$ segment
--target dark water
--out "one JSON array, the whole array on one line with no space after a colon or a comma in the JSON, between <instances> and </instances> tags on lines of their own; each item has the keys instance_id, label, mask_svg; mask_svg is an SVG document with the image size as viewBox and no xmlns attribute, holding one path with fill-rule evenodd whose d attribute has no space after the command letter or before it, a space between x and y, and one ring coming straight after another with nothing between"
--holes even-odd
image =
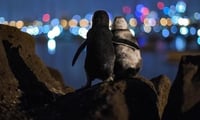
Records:
<instances>
[{"instance_id":1,"label":"dark water","mask_svg":"<svg viewBox=\"0 0 200 120\"><path fill-rule=\"evenodd\" d=\"M85 85L86 81L86 75L85 77L84 67L85 51L82 52L79 57L75 65L72 67L71 63L73 56L77 49L80 43L76 42L57 42L57 45L55 54L50 54L49 55L47 46L45 42L44 43L40 43L36 42L36 53L42 60L46 65L55 68L60 71L64 79L66 84L75 88L79 88ZM143 65L140 74L149 79L150 79L157 76L161 74L167 75L172 81L174 80L177 72L178 63L172 63L167 60L168 53L166 52L162 53L158 52L154 52L142 51Z\"/></svg>"}]
</instances>

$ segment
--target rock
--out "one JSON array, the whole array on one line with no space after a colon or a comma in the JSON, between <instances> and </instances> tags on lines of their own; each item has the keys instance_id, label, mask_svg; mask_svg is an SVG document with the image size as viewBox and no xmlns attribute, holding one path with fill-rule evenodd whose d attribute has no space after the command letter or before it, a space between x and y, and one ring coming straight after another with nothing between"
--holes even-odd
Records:
<instances>
[{"instance_id":1,"label":"rock","mask_svg":"<svg viewBox=\"0 0 200 120\"><path fill-rule=\"evenodd\" d=\"M0 84L1 89L0 94L0 116L10 115L14 120L14 118L18 119L19 116L22 120L28 118L30 114L32 114L34 110L38 109L47 105L54 101L57 97L73 91L68 87L66 88L61 81L55 79L50 73L46 66L35 53L35 41L33 37L26 33L21 32L19 29L12 27L4 25L0 25Z\"/></svg>"},{"instance_id":2,"label":"rock","mask_svg":"<svg viewBox=\"0 0 200 120\"><path fill-rule=\"evenodd\" d=\"M0 25L0 89L0 120L64 120L68 119L73 120L152 120L173 120L190 120L199 119L200 109L200 56L183 56L180 63L176 78L172 84L172 86L167 76L161 75L150 80L147 79L141 76L136 76L132 78L125 78L120 80L116 80L108 82L103 82L86 89L75 90L70 87L65 85L62 76L58 70L46 66L35 53L34 38L27 34L22 32L16 28L4 25Z\"/></svg>"},{"instance_id":3,"label":"rock","mask_svg":"<svg viewBox=\"0 0 200 120\"><path fill-rule=\"evenodd\" d=\"M65 85L64 80L61 74L57 69L47 66L47 68L49 71L51 75L56 81L60 83L61 84L57 84L58 86L62 85L62 88L66 95L67 92L68 93L73 92L76 90L70 87Z\"/></svg>"},{"instance_id":4,"label":"rock","mask_svg":"<svg viewBox=\"0 0 200 120\"><path fill-rule=\"evenodd\" d=\"M200 55L192 56L187 55L182 57L180 62L178 71L175 79L173 83L170 91L169 96L168 102L164 112L163 119L164 120L195 120L200 119L200 72Z\"/></svg>"},{"instance_id":5,"label":"rock","mask_svg":"<svg viewBox=\"0 0 200 120\"><path fill-rule=\"evenodd\" d=\"M159 76L152 78L151 80L154 85L157 92L158 100L158 105L157 103L158 107L159 113L160 118L162 118L163 112L166 105L168 101L167 102L169 93L171 86L171 82L169 78L167 76L163 75L159 75Z\"/></svg>"},{"instance_id":6,"label":"rock","mask_svg":"<svg viewBox=\"0 0 200 120\"><path fill-rule=\"evenodd\" d=\"M81 120L132 120L130 119L139 120L146 120L144 119L153 120L159 120L159 116L157 106L157 97L153 85L150 81L145 79L141 77L129 79L119 81L109 82L100 83L88 89L84 89L78 90L76 92L68 94L64 96L53 104L52 104L45 109L40 113L42 114L40 119L44 119L53 120L57 119L62 120L66 119Z\"/></svg>"},{"instance_id":7,"label":"rock","mask_svg":"<svg viewBox=\"0 0 200 120\"><path fill-rule=\"evenodd\" d=\"M125 80L127 81L127 88L125 92L125 96L128 108L129 108L130 117L129 120L150 120L159 120L159 114L157 106L157 102L158 102L156 91L152 82L142 77L137 77L137 78L129 80Z\"/></svg>"}]
</instances>

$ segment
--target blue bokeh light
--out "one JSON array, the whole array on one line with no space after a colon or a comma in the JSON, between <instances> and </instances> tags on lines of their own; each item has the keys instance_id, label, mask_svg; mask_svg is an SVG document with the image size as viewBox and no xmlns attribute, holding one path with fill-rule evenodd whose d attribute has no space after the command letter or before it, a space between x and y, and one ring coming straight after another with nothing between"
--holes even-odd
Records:
<instances>
[{"instance_id":1,"label":"blue bokeh light","mask_svg":"<svg viewBox=\"0 0 200 120\"><path fill-rule=\"evenodd\" d=\"M178 30L179 29L175 26L172 26L170 29L171 33L176 34Z\"/></svg>"},{"instance_id":2,"label":"blue bokeh light","mask_svg":"<svg viewBox=\"0 0 200 120\"><path fill-rule=\"evenodd\" d=\"M195 35L197 31L195 27L191 27L190 29L190 33L191 35Z\"/></svg>"},{"instance_id":3,"label":"blue bokeh light","mask_svg":"<svg viewBox=\"0 0 200 120\"><path fill-rule=\"evenodd\" d=\"M197 44L200 45L200 37L198 37L197 40Z\"/></svg>"},{"instance_id":4,"label":"blue bokeh light","mask_svg":"<svg viewBox=\"0 0 200 120\"><path fill-rule=\"evenodd\" d=\"M183 1L178 1L176 5L176 8L177 12L182 13L184 13L186 10L186 3Z\"/></svg>"},{"instance_id":5,"label":"blue bokeh light","mask_svg":"<svg viewBox=\"0 0 200 120\"><path fill-rule=\"evenodd\" d=\"M184 51L186 47L186 41L183 37L179 36L177 38L176 36L175 43L176 49L179 51Z\"/></svg>"},{"instance_id":6,"label":"blue bokeh light","mask_svg":"<svg viewBox=\"0 0 200 120\"><path fill-rule=\"evenodd\" d=\"M170 33L169 34L169 30L165 28L165 29L162 30L162 36L166 38L167 37L168 37Z\"/></svg>"}]
</instances>

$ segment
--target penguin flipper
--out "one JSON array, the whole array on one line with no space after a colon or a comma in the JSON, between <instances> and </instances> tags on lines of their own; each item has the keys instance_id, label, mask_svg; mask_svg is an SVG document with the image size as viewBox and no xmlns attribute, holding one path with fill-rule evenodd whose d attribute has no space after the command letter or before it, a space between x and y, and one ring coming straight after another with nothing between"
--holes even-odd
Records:
<instances>
[{"instance_id":1,"label":"penguin flipper","mask_svg":"<svg viewBox=\"0 0 200 120\"><path fill-rule=\"evenodd\" d=\"M85 40L79 47L74 56L72 62L72 66L73 66L78 58L78 57L83 50L86 46L87 44L87 40Z\"/></svg>"}]
</instances>

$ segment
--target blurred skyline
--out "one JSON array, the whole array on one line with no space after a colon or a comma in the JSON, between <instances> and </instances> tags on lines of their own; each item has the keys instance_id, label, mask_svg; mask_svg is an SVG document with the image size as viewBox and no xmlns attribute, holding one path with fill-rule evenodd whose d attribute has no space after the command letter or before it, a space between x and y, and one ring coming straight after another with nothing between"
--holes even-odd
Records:
<instances>
[{"instance_id":1,"label":"blurred skyline","mask_svg":"<svg viewBox=\"0 0 200 120\"><path fill-rule=\"evenodd\" d=\"M108 0L110 1L104 0L52 0L47 0L43 1L37 0L17 0L19 1L13 0L0 0L0 17L5 17L5 19L10 20L20 20L18 19L26 20L30 20L39 19L41 18L43 14L48 13L53 17L61 18L62 17L71 17L76 14L83 16L89 13L93 12L98 9L102 9L106 10L111 13L112 13L113 16L119 15L123 15L122 10L123 6L128 6L131 8L131 12L134 13L137 4L142 4L152 10L158 11L158 9L156 6L159 1L159 0ZM191 15L195 12L200 12L200 8L198 3L200 3L200 1L198 0L183 0L187 5L187 9L186 13L188 16ZM162 2L167 6L174 5L181 0L160 0Z\"/></svg>"},{"instance_id":2,"label":"blurred skyline","mask_svg":"<svg viewBox=\"0 0 200 120\"><path fill-rule=\"evenodd\" d=\"M46 0L42 1L36 0L0 0L0 24L6 24L17 27L22 31L34 36L36 40L36 54L49 66L55 68L61 72L66 84L78 89L85 84L86 78L84 68L85 51L83 51L74 67L71 66L71 62L74 54L80 44L81 41L83 41L90 26L90 20L86 16L91 14L98 9L103 9L110 13L112 17L119 16L125 16L129 23L131 29L136 36L142 51L143 65L141 72L142 75L150 79L159 75L162 74L166 75L173 81L176 75L178 64L168 60L170 55L169 51L180 52L184 52L190 50L195 50L198 52L200 48L200 27L199 29L200 13L199 0L184 0L177 10L177 3L182 0L107 0L63 0ZM161 3L159 7L156 5L160 2Z\"/></svg>"}]
</instances>

